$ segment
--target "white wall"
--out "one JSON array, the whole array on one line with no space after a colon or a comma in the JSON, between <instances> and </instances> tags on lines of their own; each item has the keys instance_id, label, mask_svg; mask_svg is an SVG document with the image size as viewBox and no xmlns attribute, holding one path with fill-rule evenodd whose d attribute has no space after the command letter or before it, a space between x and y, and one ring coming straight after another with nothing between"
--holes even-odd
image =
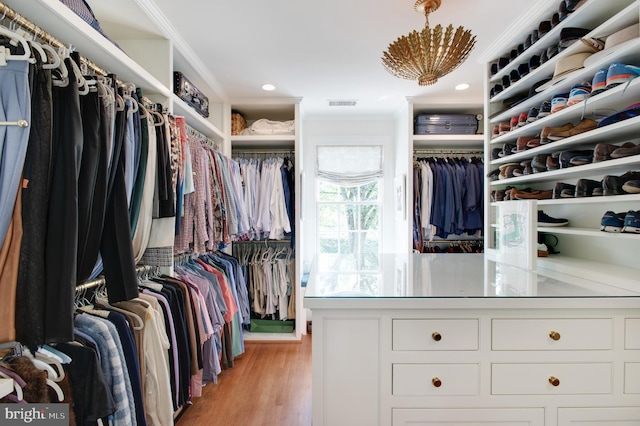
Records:
<instances>
[{"instance_id":1,"label":"white wall","mask_svg":"<svg viewBox=\"0 0 640 426\"><path fill-rule=\"evenodd\" d=\"M304 147L302 170L304 174L301 190L301 200L302 215L301 226L304 237L298 252L302 257L303 264L310 264L313 260L316 250L316 235L315 180L316 161L315 157L317 145L344 145L371 144L383 146L384 166L384 173L385 177L382 192L383 199L382 246L384 252L396 252L396 246L394 240L394 235L396 228L394 224L395 214L394 186L397 124L393 117L357 118L317 118L304 120L304 134L301 142ZM406 139L401 142L406 144Z\"/></svg>"}]
</instances>

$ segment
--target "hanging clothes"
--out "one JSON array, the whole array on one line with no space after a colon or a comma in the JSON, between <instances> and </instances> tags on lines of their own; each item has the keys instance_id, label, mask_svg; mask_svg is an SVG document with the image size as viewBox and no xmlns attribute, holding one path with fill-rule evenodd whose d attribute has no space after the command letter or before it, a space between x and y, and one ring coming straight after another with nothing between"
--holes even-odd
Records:
<instances>
[{"instance_id":1,"label":"hanging clothes","mask_svg":"<svg viewBox=\"0 0 640 426\"><path fill-rule=\"evenodd\" d=\"M482 181L483 165L481 159L473 157L469 161L463 157L435 158L418 158L414 163L414 200L413 204L414 212L414 249L420 251L423 247L423 241L432 239L436 237L445 239L450 235L474 234L482 231L483 223L483 188Z\"/></svg>"}]
</instances>

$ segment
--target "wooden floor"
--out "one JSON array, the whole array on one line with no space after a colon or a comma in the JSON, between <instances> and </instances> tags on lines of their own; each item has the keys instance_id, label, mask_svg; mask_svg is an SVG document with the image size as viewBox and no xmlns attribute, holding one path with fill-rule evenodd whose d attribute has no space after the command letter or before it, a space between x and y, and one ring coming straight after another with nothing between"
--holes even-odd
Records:
<instances>
[{"instance_id":1,"label":"wooden floor","mask_svg":"<svg viewBox=\"0 0 640 426\"><path fill-rule=\"evenodd\" d=\"M311 335L304 335L301 342L245 342L245 354L237 358L233 368L223 371L219 377L217 384L209 383L203 389L202 397L194 399L193 403L178 420L177 426L307 426L311 426Z\"/></svg>"}]
</instances>

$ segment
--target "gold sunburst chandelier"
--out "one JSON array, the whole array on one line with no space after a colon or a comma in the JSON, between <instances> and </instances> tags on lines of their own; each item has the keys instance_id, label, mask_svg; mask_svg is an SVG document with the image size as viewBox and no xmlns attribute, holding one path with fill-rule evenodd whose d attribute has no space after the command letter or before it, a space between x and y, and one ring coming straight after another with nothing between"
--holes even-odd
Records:
<instances>
[{"instance_id":1,"label":"gold sunburst chandelier","mask_svg":"<svg viewBox=\"0 0 640 426\"><path fill-rule=\"evenodd\" d=\"M461 26L455 30L451 24L445 29L439 24L430 29L428 15L440 7L442 0L417 0L413 8L418 12L424 13L426 20L425 28L419 32L415 30L406 36L402 36L388 46L388 50L383 53L382 62L387 71L397 77L410 80L417 80L420 86L432 85L441 77L451 72L464 62L475 45L475 36Z\"/></svg>"}]
</instances>

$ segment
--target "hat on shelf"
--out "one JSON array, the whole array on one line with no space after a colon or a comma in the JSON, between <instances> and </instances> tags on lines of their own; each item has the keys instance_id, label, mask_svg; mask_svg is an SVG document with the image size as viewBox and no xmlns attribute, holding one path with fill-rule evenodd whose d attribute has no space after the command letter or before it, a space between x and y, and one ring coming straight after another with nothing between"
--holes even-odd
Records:
<instances>
[{"instance_id":1,"label":"hat on shelf","mask_svg":"<svg viewBox=\"0 0 640 426\"><path fill-rule=\"evenodd\" d=\"M629 45L637 41L640 37L640 27L638 23L637 23L622 29L607 36L604 45L604 49L595 53L587 60L585 60L585 67L588 67L604 58Z\"/></svg>"},{"instance_id":2,"label":"hat on shelf","mask_svg":"<svg viewBox=\"0 0 640 426\"><path fill-rule=\"evenodd\" d=\"M540 86L535 91L540 92L572 76L573 74L578 73L583 69L585 60L593 54L589 52L582 52L580 53L572 54L562 58L556 63L554 73L552 79L548 82Z\"/></svg>"},{"instance_id":3,"label":"hat on shelf","mask_svg":"<svg viewBox=\"0 0 640 426\"><path fill-rule=\"evenodd\" d=\"M562 28L560 35L559 50L563 50L567 48L577 41L581 38L587 35L592 30L582 28L570 27Z\"/></svg>"}]
</instances>

